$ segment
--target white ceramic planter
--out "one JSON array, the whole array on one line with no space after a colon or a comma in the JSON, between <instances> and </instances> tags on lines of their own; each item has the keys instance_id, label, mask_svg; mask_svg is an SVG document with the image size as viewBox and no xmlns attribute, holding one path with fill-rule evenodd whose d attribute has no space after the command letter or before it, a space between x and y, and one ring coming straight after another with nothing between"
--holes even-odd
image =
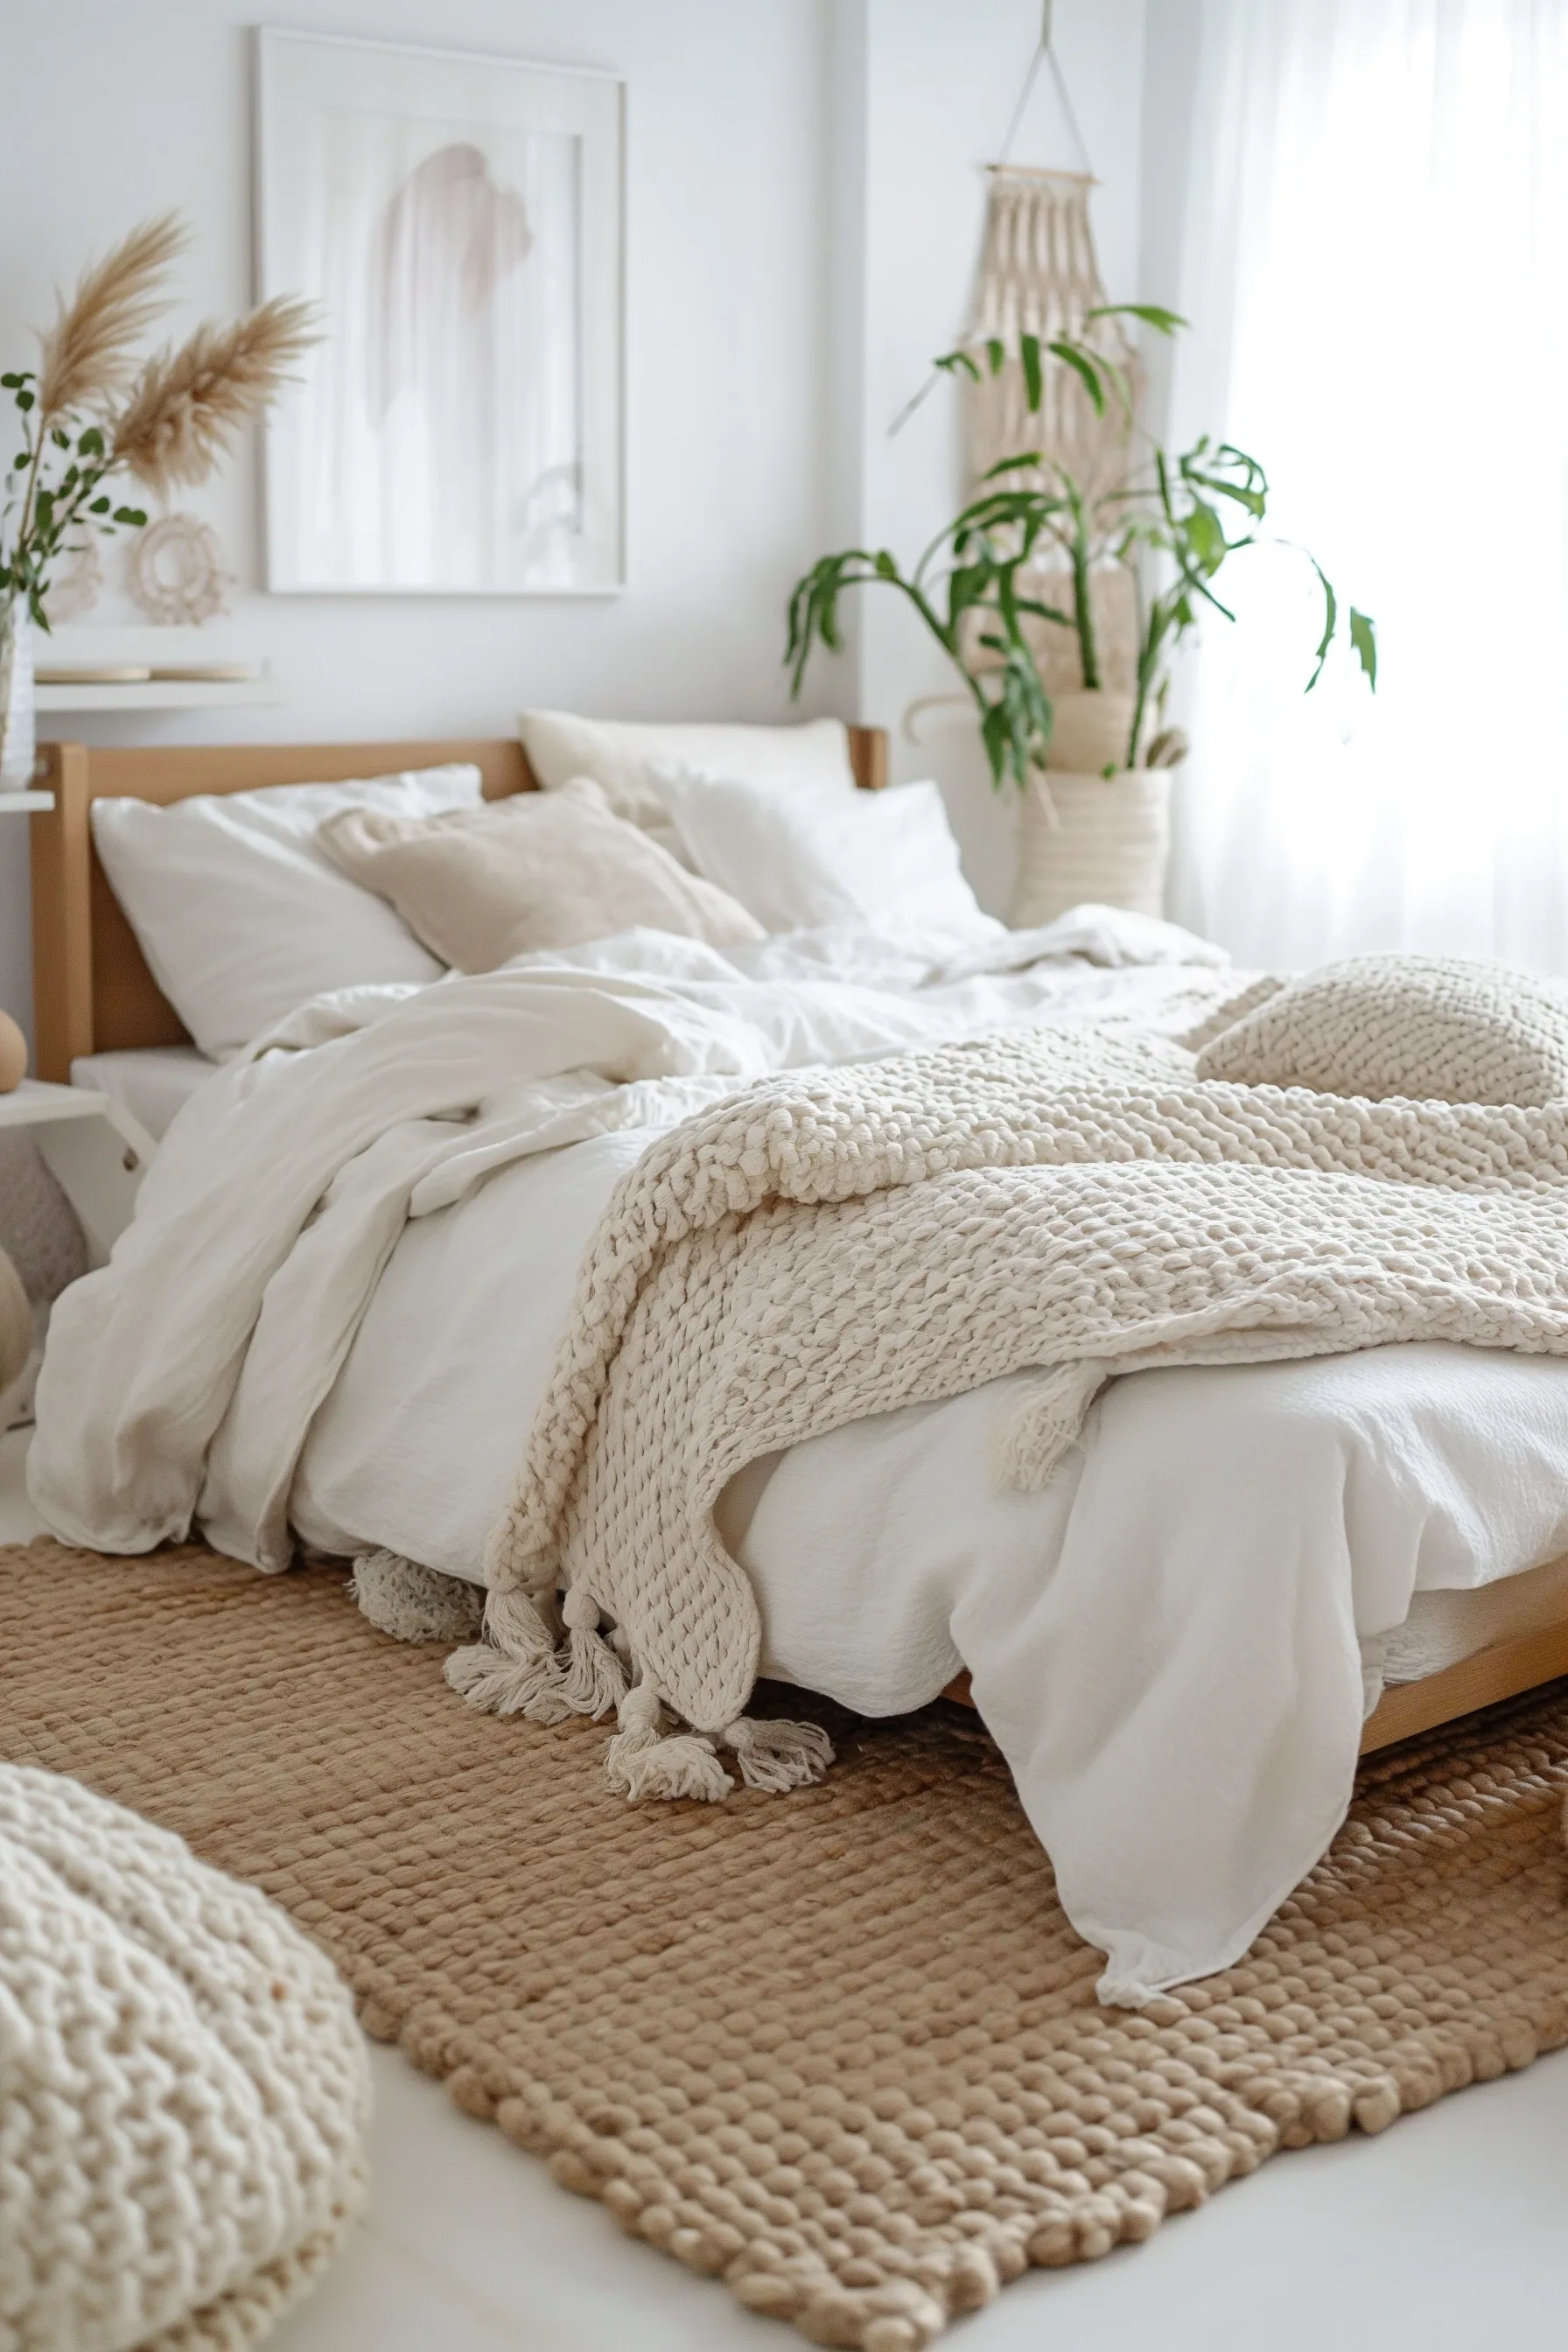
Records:
<instances>
[{"instance_id":1,"label":"white ceramic planter","mask_svg":"<svg viewBox=\"0 0 1568 2352\"><path fill-rule=\"evenodd\" d=\"M1079 903L1095 902L1155 916L1163 914L1170 833L1170 770L1123 770L1116 775L1051 771L1032 780L1020 805L1016 879L1007 920L1016 929L1044 925Z\"/></svg>"},{"instance_id":2,"label":"white ceramic planter","mask_svg":"<svg viewBox=\"0 0 1568 2352\"><path fill-rule=\"evenodd\" d=\"M32 625L26 607L19 596L0 604L0 791L26 791L33 784L36 761L36 732Z\"/></svg>"}]
</instances>

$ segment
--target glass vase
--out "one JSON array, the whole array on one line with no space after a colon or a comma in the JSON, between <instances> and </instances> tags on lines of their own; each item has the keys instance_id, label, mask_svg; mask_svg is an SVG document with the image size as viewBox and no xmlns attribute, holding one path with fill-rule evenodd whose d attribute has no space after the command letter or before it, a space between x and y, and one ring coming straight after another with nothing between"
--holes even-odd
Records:
<instances>
[{"instance_id":1,"label":"glass vase","mask_svg":"<svg viewBox=\"0 0 1568 2352\"><path fill-rule=\"evenodd\" d=\"M33 623L25 599L12 596L0 603L0 791L27 791L34 782L37 751L33 657Z\"/></svg>"}]
</instances>

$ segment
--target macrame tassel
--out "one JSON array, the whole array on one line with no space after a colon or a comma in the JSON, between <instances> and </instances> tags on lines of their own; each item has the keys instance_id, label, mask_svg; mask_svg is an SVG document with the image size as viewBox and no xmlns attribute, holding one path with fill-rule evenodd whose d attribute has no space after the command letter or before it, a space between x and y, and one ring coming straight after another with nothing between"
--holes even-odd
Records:
<instances>
[{"instance_id":1,"label":"macrame tassel","mask_svg":"<svg viewBox=\"0 0 1568 2352\"><path fill-rule=\"evenodd\" d=\"M565 1594L563 1613L569 1637L569 1661L561 1690L562 1700L575 1713L597 1718L617 1707L626 1690L626 1678L617 1656L598 1633L600 1606L584 1585L575 1584Z\"/></svg>"},{"instance_id":2,"label":"macrame tassel","mask_svg":"<svg viewBox=\"0 0 1568 2352\"><path fill-rule=\"evenodd\" d=\"M453 1652L445 1664L445 1679L476 1708L502 1715L522 1714L531 1720L547 1725L558 1723L574 1711L563 1695L564 1679L554 1640L533 1600L526 1592L491 1591L486 1612L486 1640Z\"/></svg>"},{"instance_id":3,"label":"macrame tassel","mask_svg":"<svg viewBox=\"0 0 1568 2352\"><path fill-rule=\"evenodd\" d=\"M646 1679L627 1691L618 1704L619 1732L610 1740L605 1758L605 1773L611 1788L633 1800L688 1798L713 1801L728 1798L733 1784L716 1756L712 1740L689 1732L668 1738L661 1736L662 1709L658 1693Z\"/></svg>"},{"instance_id":4,"label":"macrame tassel","mask_svg":"<svg viewBox=\"0 0 1568 2352\"><path fill-rule=\"evenodd\" d=\"M785 1719L758 1719L742 1717L728 1726L721 1736L736 1756L743 1781L752 1789L779 1793L822 1780L836 1754L826 1733L814 1724Z\"/></svg>"},{"instance_id":5,"label":"macrame tassel","mask_svg":"<svg viewBox=\"0 0 1568 2352\"><path fill-rule=\"evenodd\" d=\"M377 1629L406 1643L471 1642L480 1630L485 1607L482 1589L466 1580L439 1572L383 1548L357 1555L347 1591L365 1617Z\"/></svg>"},{"instance_id":6,"label":"macrame tassel","mask_svg":"<svg viewBox=\"0 0 1568 2352\"><path fill-rule=\"evenodd\" d=\"M1089 1358L1052 1368L1032 1380L994 1435L992 1467L999 1486L1021 1493L1040 1492L1069 1446L1079 1439L1087 1410L1112 1370L1105 1360Z\"/></svg>"}]
</instances>

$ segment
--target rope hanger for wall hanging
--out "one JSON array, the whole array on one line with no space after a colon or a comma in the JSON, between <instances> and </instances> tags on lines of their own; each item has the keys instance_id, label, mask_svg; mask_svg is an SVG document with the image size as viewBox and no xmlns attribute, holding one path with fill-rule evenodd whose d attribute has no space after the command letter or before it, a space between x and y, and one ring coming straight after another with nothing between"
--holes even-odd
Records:
<instances>
[{"instance_id":1,"label":"rope hanger for wall hanging","mask_svg":"<svg viewBox=\"0 0 1568 2352\"><path fill-rule=\"evenodd\" d=\"M1123 367L1135 370L1135 350L1118 320L1088 320L1088 312L1106 303L1089 216L1089 194L1098 182L1053 39L1054 0L1043 0L1040 32L994 163L988 166L989 185L981 268L972 318L961 341L969 349L999 338L1014 355L1001 374L974 388L970 404L972 474L977 476L997 458L1036 446L1061 457L1091 486L1109 485L1107 468L1125 464L1124 419L1096 417L1070 373L1054 362L1047 366L1047 397L1037 416L1028 414L1016 352L1019 333L1089 341ZM1043 68L1047 68L1079 167L1071 170L1014 164L1012 152ZM888 427L896 436L942 378L935 368Z\"/></svg>"},{"instance_id":2,"label":"rope hanger for wall hanging","mask_svg":"<svg viewBox=\"0 0 1568 2352\"><path fill-rule=\"evenodd\" d=\"M1025 117L1042 64L1049 68L1062 113L1078 151L1083 174L1092 182L1094 176L1088 151L1052 41L1055 0L1043 0L1040 37L1026 71L1018 99L1005 135L994 169L1007 166L1012 146Z\"/></svg>"}]
</instances>

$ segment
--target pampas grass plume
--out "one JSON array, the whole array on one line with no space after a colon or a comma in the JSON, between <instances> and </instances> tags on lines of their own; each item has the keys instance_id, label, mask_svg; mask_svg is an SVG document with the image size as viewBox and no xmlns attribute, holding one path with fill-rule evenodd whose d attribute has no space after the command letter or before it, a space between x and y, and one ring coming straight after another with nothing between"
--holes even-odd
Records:
<instances>
[{"instance_id":1,"label":"pampas grass plume","mask_svg":"<svg viewBox=\"0 0 1568 2352\"><path fill-rule=\"evenodd\" d=\"M278 296L230 326L205 322L176 351L161 352L146 362L111 430L110 462L123 467L156 493L202 482L246 421L259 414L276 394L291 366L314 341L312 305L296 298Z\"/></svg>"},{"instance_id":2,"label":"pampas grass plume","mask_svg":"<svg viewBox=\"0 0 1568 2352\"><path fill-rule=\"evenodd\" d=\"M132 380L136 363L132 347L167 306L162 282L170 266L188 244L188 233L176 215L164 213L138 226L98 264L85 270L68 306L58 296L56 323L41 339L38 404L45 420L81 405L103 407Z\"/></svg>"}]
</instances>

